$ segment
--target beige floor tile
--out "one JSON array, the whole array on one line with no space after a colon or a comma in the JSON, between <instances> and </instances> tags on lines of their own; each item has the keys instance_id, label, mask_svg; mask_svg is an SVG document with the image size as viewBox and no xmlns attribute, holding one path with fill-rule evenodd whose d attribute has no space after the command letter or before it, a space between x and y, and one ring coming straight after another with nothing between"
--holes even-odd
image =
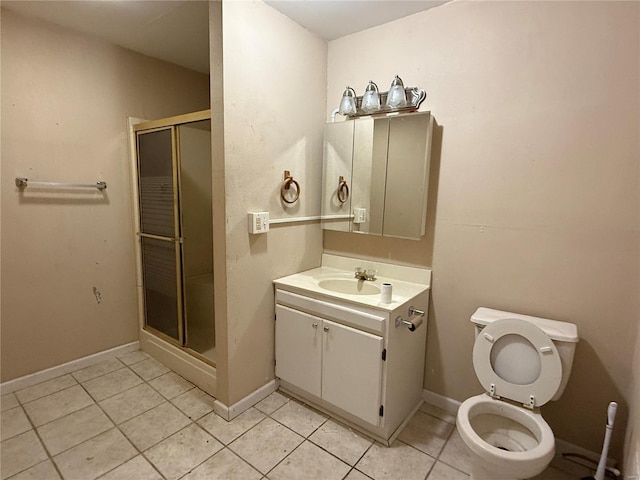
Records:
<instances>
[{"instance_id":1,"label":"beige floor tile","mask_svg":"<svg viewBox=\"0 0 640 480\"><path fill-rule=\"evenodd\" d=\"M50 455L56 455L89 439L114 427L113 423L106 416L98 406L94 404L53 421L42 426L37 429L41 439L48 450Z\"/></svg>"},{"instance_id":2,"label":"beige floor tile","mask_svg":"<svg viewBox=\"0 0 640 480\"><path fill-rule=\"evenodd\" d=\"M281 407L271 415L271 417L301 435L306 437L311 434L327 420L327 417L306 406L299 403L293 400L291 400Z\"/></svg>"},{"instance_id":3,"label":"beige floor tile","mask_svg":"<svg viewBox=\"0 0 640 480\"><path fill-rule=\"evenodd\" d=\"M190 418L194 421L213 411L214 407L215 398L198 388L194 388L172 399L171 402Z\"/></svg>"},{"instance_id":4,"label":"beige floor tile","mask_svg":"<svg viewBox=\"0 0 640 480\"><path fill-rule=\"evenodd\" d=\"M73 448L53 457L54 461L65 480L92 480L122 464L136 455L136 450L118 429L111 429Z\"/></svg>"},{"instance_id":5,"label":"beige floor tile","mask_svg":"<svg viewBox=\"0 0 640 480\"><path fill-rule=\"evenodd\" d=\"M268 474L270 480L296 480L300 479L311 480L342 480L351 468L350 466L308 441L306 441L298 447Z\"/></svg>"},{"instance_id":6,"label":"beige floor tile","mask_svg":"<svg viewBox=\"0 0 640 480\"><path fill-rule=\"evenodd\" d=\"M418 411L400 433L398 439L434 457L438 456L444 446L452 431L454 426L440 419L419 411Z\"/></svg>"},{"instance_id":7,"label":"beige floor tile","mask_svg":"<svg viewBox=\"0 0 640 480\"><path fill-rule=\"evenodd\" d=\"M437 461L433 467L426 480L469 480L469 475L461 472L439 461Z\"/></svg>"},{"instance_id":8,"label":"beige floor tile","mask_svg":"<svg viewBox=\"0 0 640 480\"><path fill-rule=\"evenodd\" d=\"M172 371L150 381L149 384L167 399L172 399L185 392L195 387L192 384Z\"/></svg>"},{"instance_id":9,"label":"beige floor tile","mask_svg":"<svg viewBox=\"0 0 640 480\"><path fill-rule=\"evenodd\" d=\"M0 397L0 411L3 411L17 407L19 404L17 398L14 393L9 393Z\"/></svg>"},{"instance_id":10,"label":"beige floor tile","mask_svg":"<svg viewBox=\"0 0 640 480\"><path fill-rule=\"evenodd\" d=\"M386 447L378 443L374 443L359 462L357 463L356 468L372 478L376 480L395 480L399 479L408 480L423 480L427 475L432 466L435 462L435 459L401 442L395 441L391 447Z\"/></svg>"},{"instance_id":11,"label":"beige floor tile","mask_svg":"<svg viewBox=\"0 0 640 480\"><path fill-rule=\"evenodd\" d=\"M123 368L85 382L83 386L96 401L100 401L122 392L142 383L142 380L128 368Z\"/></svg>"},{"instance_id":12,"label":"beige floor tile","mask_svg":"<svg viewBox=\"0 0 640 480\"><path fill-rule=\"evenodd\" d=\"M370 480L370 477L367 476L361 472L353 468L345 478L344 480Z\"/></svg>"},{"instance_id":13,"label":"beige floor tile","mask_svg":"<svg viewBox=\"0 0 640 480\"><path fill-rule=\"evenodd\" d=\"M372 445L373 440L350 428L342 425L330 419L325 423L309 437L311 441L333 454L350 465L355 465L365 452Z\"/></svg>"},{"instance_id":14,"label":"beige floor tile","mask_svg":"<svg viewBox=\"0 0 640 480\"><path fill-rule=\"evenodd\" d=\"M223 447L220 443L196 425L192 424L156 445L144 453L147 458L168 480L174 480L182 476L202 463Z\"/></svg>"},{"instance_id":15,"label":"beige floor tile","mask_svg":"<svg viewBox=\"0 0 640 480\"><path fill-rule=\"evenodd\" d=\"M32 430L6 440L0 444L0 473L3 480L11 476L29 468L47 459L47 455L35 432Z\"/></svg>"},{"instance_id":16,"label":"beige floor tile","mask_svg":"<svg viewBox=\"0 0 640 480\"><path fill-rule=\"evenodd\" d=\"M149 359L149 355L139 350L131 352L118 356L117 358L126 365L130 365Z\"/></svg>"},{"instance_id":17,"label":"beige floor tile","mask_svg":"<svg viewBox=\"0 0 640 480\"><path fill-rule=\"evenodd\" d=\"M279 408L290 400L288 397L276 391L271 394L253 406L263 412L269 415L276 411Z\"/></svg>"},{"instance_id":18,"label":"beige floor tile","mask_svg":"<svg viewBox=\"0 0 640 480\"><path fill-rule=\"evenodd\" d=\"M425 402L420 406L420 411L431 415L445 421L450 424L455 425L456 421L456 415L452 413L446 411L438 407Z\"/></svg>"},{"instance_id":19,"label":"beige floor tile","mask_svg":"<svg viewBox=\"0 0 640 480\"><path fill-rule=\"evenodd\" d=\"M94 403L91 398L79 384L75 386L38 399L23 405L27 414L35 426L38 427L56 419L86 407Z\"/></svg>"},{"instance_id":20,"label":"beige floor tile","mask_svg":"<svg viewBox=\"0 0 640 480\"><path fill-rule=\"evenodd\" d=\"M143 456L139 455L101 477L99 477L99 480L163 480L162 477L146 459Z\"/></svg>"},{"instance_id":21,"label":"beige floor tile","mask_svg":"<svg viewBox=\"0 0 640 480\"><path fill-rule=\"evenodd\" d=\"M43 382L16 392L15 393L20 402L23 404L51 394L68 388L77 384L76 380L70 375L64 375L59 377Z\"/></svg>"},{"instance_id":22,"label":"beige floor tile","mask_svg":"<svg viewBox=\"0 0 640 480\"><path fill-rule=\"evenodd\" d=\"M117 424L122 423L163 403L165 399L153 389L144 383L99 402L99 404L113 421Z\"/></svg>"},{"instance_id":23,"label":"beige floor tile","mask_svg":"<svg viewBox=\"0 0 640 480\"><path fill-rule=\"evenodd\" d=\"M443 462L465 473L470 474L470 467L469 463L470 459L470 455L466 446L455 428L450 437L447 441L438 459Z\"/></svg>"},{"instance_id":24,"label":"beige floor tile","mask_svg":"<svg viewBox=\"0 0 640 480\"><path fill-rule=\"evenodd\" d=\"M30 468L11 478L10 480L60 480L60 476L54 466L51 460L49 459Z\"/></svg>"},{"instance_id":25,"label":"beige floor tile","mask_svg":"<svg viewBox=\"0 0 640 480\"><path fill-rule=\"evenodd\" d=\"M4 411L0 413L0 438L2 441L32 429L31 425L21 406L17 406L17 407Z\"/></svg>"},{"instance_id":26,"label":"beige floor tile","mask_svg":"<svg viewBox=\"0 0 640 480\"><path fill-rule=\"evenodd\" d=\"M272 419L267 418L230 444L229 448L254 467L258 469L261 473L265 474L284 458L305 439Z\"/></svg>"},{"instance_id":27,"label":"beige floor tile","mask_svg":"<svg viewBox=\"0 0 640 480\"><path fill-rule=\"evenodd\" d=\"M183 478L181 480L258 480L262 478L262 474L256 470L228 449L224 448Z\"/></svg>"},{"instance_id":28,"label":"beige floor tile","mask_svg":"<svg viewBox=\"0 0 640 480\"><path fill-rule=\"evenodd\" d=\"M98 363L74 372L72 374L75 379L79 382L82 383L106 374L120 369L124 367L123 363L115 358L113 358Z\"/></svg>"},{"instance_id":29,"label":"beige floor tile","mask_svg":"<svg viewBox=\"0 0 640 480\"><path fill-rule=\"evenodd\" d=\"M227 445L265 418L265 415L254 408L250 408L237 417L230 421L225 420L214 412L209 414L197 422L201 426L224 444Z\"/></svg>"},{"instance_id":30,"label":"beige floor tile","mask_svg":"<svg viewBox=\"0 0 640 480\"><path fill-rule=\"evenodd\" d=\"M137 374L142 378L147 381L157 377L166 373L171 370L158 361L152 358L147 359L136 363L131 365L130 368Z\"/></svg>"},{"instance_id":31,"label":"beige floor tile","mask_svg":"<svg viewBox=\"0 0 640 480\"><path fill-rule=\"evenodd\" d=\"M129 439L142 452L180 430L191 423L189 419L181 412L176 407L165 401L164 403L120 425L120 427L123 432Z\"/></svg>"}]
</instances>

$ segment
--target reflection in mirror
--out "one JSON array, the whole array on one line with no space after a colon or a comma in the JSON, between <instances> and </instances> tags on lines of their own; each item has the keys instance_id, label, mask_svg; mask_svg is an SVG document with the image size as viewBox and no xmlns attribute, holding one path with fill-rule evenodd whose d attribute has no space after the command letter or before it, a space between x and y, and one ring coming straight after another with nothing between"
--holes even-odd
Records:
<instances>
[{"instance_id":1,"label":"reflection in mirror","mask_svg":"<svg viewBox=\"0 0 640 480\"><path fill-rule=\"evenodd\" d=\"M418 239L425 234L427 193L433 120L429 112L415 113L377 117L367 117L335 123L325 124L325 148L323 190L323 229L335 230L412 239ZM332 180L341 172L351 170L352 176L350 211L346 204L340 205L336 197L336 183ZM344 216L340 221L333 218L338 212ZM348 211L352 214L349 221L344 217Z\"/></svg>"},{"instance_id":2,"label":"reflection in mirror","mask_svg":"<svg viewBox=\"0 0 640 480\"><path fill-rule=\"evenodd\" d=\"M352 163L353 147L354 121L325 124L324 151L322 201L321 215L323 228L328 229L348 232L350 230L351 206ZM350 194L346 194L346 190L343 182L345 182Z\"/></svg>"}]
</instances>

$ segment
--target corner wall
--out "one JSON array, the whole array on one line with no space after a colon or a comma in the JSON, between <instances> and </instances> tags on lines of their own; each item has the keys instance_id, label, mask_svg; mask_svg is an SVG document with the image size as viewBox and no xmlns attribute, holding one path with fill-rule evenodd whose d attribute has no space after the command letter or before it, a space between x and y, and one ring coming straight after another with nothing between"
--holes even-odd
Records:
<instances>
[{"instance_id":1,"label":"corner wall","mask_svg":"<svg viewBox=\"0 0 640 480\"><path fill-rule=\"evenodd\" d=\"M320 215L320 181L322 169L322 141L326 92L326 42L317 37L261 1L226 1L222 3L224 102L224 137L226 209L227 348L227 369L228 391L218 391L219 400L229 406L274 379L274 300L273 279L320 265L322 235L319 222L304 222L272 226L267 234L249 235L247 213L251 211L270 211L271 219ZM286 207L279 199L284 170L288 170L300 184L302 192L294 206Z\"/></svg>"},{"instance_id":2,"label":"corner wall","mask_svg":"<svg viewBox=\"0 0 640 480\"><path fill-rule=\"evenodd\" d=\"M577 323L580 337L569 385L561 399L543 407L543 413L558 438L600 452L604 417L609 400L621 403L610 454L621 461L625 425L634 399L629 386L634 371L630 368L639 314L639 163L640 4L634 2L455 2L329 42L327 118L339 101L345 85L352 85L360 95L370 78L384 91L397 72L408 86L424 87L428 95L420 110L431 110L438 125L432 174L435 183L427 220L433 229L422 241L416 242L324 232L324 249L351 255L367 255L434 267L424 388L461 401L482 391L472 368L473 329L468 319L477 307L484 306Z\"/></svg>"},{"instance_id":3,"label":"corner wall","mask_svg":"<svg viewBox=\"0 0 640 480\"><path fill-rule=\"evenodd\" d=\"M154 119L208 108L209 79L205 75L141 55L99 39L37 20L29 19L3 9L1 14L2 188L1 196L2 246L1 254L2 300L1 378L3 382L129 342L137 340L138 333L133 226L130 191L127 116ZM22 192L13 184L18 175L32 180L89 183L104 179L109 187L103 192L50 192L28 188Z\"/></svg>"}]
</instances>

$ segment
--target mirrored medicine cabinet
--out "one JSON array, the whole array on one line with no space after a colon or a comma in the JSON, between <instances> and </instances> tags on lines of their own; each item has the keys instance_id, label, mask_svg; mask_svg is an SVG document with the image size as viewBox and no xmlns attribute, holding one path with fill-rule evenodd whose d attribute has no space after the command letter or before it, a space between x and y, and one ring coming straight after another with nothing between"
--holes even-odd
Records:
<instances>
[{"instance_id":1,"label":"mirrored medicine cabinet","mask_svg":"<svg viewBox=\"0 0 640 480\"><path fill-rule=\"evenodd\" d=\"M367 117L326 124L324 131L324 149L322 203L322 219L323 229L413 239L420 239L425 233L427 200L433 119L429 112L419 112L391 116Z\"/></svg>"}]
</instances>

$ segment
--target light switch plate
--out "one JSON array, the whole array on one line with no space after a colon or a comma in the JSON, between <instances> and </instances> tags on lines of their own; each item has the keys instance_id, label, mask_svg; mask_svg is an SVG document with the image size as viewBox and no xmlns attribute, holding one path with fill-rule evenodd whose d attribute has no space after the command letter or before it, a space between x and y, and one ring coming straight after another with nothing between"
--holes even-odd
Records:
<instances>
[{"instance_id":1,"label":"light switch plate","mask_svg":"<svg viewBox=\"0 0 640 480\"><path fill-rule=\"evenodd\" d=\"M248 216L249 220L249 233L254 234L258 234L265 233L269 231L269 212L249 212Z\"/></svg>"}]
</instances>

